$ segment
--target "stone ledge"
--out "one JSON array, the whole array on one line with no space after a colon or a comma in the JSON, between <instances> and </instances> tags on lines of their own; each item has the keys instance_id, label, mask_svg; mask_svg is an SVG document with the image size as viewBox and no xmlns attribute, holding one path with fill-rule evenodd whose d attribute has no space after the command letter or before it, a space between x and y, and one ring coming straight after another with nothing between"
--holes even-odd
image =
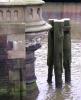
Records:
<instances>
[{"instance_id":1,"label":"stone ledge","mask_svg":"<svg viewBox=\"0 0 81 100\"><path fill-rule=\"evenodd\" d=\"M25 24L23 23L0 23L0 34L25 34Z\"/></svg>"}]
</instances>

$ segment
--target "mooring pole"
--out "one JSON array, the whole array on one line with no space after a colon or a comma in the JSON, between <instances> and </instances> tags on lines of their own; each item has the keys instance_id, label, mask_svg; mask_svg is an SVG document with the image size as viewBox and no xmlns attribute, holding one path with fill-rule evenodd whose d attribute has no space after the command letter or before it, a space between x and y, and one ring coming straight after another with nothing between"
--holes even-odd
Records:
<instances>
[{"instance_id":1,"label":"mooring pole","mask_svg":"<svg viewBox=\"0 0 81 100\"><path fill-rule=\"evenodd\" d=\"M52 77L53 69L54 61L53 63L54 59L54 20L53 19L49 19L49 24L51 24L52 28L49 30L48 35L48 53L47 58L48 72L48 77L47 81L48 83L52 83Z\"/></svg>"},{"instance_id":2,"label":"mooring pole","mask_svg":"<svg viewBox=\"0 0 81 100\"><path fill-rule=\"evenodd\" d=\"M62 88L62 72L63 62L62 64L63 60L63 22L65 21L61 20L58 20L54 19L54 64L55 78L55 82L56 88Z\"/></svg>"},{"instance_id":3,"label":"mooring pole","mask_svg":"<svg viewBox=\"0 0 81 100\"><path fill-rule=\"evenodd\" d=\"M65 18L64 20L63 18L64 22L64 34L63 47L63 56L64 54L63 59L63 63L65 70L65 81L66 83L70 83L71 79L71 34L70 27L71 29L70 24L70 19Z\"/></svg>"},{"instance_id":4,"label":"mooring pole","mask_svg":"<svg viewBox=\"0 0 81 100\"><path fill-rule=\"evenodd\" d=\"M49 19L49 23L53 26L52 27L49 32L48 35L48 55L47 59L48 71L48 83L51 83L52 82L52 78L53 66L54 65L55 80L55 84L56 88L62 88L62 72L63 62L62 64L63 60L63 26L64 22L63 24L64 21L63 20Z\"/></svg>"}]
</instances>

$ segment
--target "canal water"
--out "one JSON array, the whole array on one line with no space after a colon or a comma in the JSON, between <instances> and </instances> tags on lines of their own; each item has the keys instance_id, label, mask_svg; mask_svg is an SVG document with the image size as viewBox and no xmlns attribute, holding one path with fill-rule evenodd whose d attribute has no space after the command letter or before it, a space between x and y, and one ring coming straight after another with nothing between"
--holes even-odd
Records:
<instances>
[{"instance_id":1,"label":"canal water","mask_svg":"<svg viewBox=\"0 0 81 100\"><path fill-rule=\"evenodd\" d=\"M31 95L31 99L24 99L27 100L81 100L81 5L79 4L49 4L51 5L46 5L44 8L44 10L47 10L43 12L43 16L46 20L50 18L58 18L67 17L71 18L71 29L72 27L71 32L72 38L71 43L72 47L71 51L72 49L72 54L71 71L71 84L69 85L65 84L65 79L64 70L63 73L63 77L62 75L63 81L63 86L61 90L56 89L55 86L55 76L53 72L53 77L52 81L53 81L51 85L48 84L47 81L48 68L47 63L47 50L48 38L47 40L48 35L47 33L45 34L44 35L42 42L42 47L35 52L36 61L35 62L35 72L37 79L38 80L36 80L39 92L38 96L35 97L37 98L33 98L33 95ZM0 99L0 100L4 100L2 99ZM7 100L9 100L8 98ZM14 100L16 100L15 98Z\"/></svg>"},{"instance_id":2,"label":"canal water","mask_svg":"<svg viewBox=\"0 0 81 100\"><path fill-rule=\"evenodd\" d=\"M55 18L55 15L57 15L56 18L59 18L57 19L68 16L67 17L71 18L71 48L72 55L71 70L71 84L69 85L65 84L65 77L64 72L63 70L63 75L62 77L63 81L63 85L62 90L59 90L55 88L55 81L54 72L53 75L53 80L52 78L53 83L50 85L48 85L47 80L48 69L47 62L47 43L48 45L47 33L45 36L42 42L42 47L35 52L36 59L35 64L35 72L37 79L37 84L39 91L39 93L36 99L34 100L81 100L81 4L77 3L78 4L73 3L69 4L56 4L50 3L52 4L46 4L46 6L44 8L45 12L44 10L44 15L43 15L46 20L50 18Z\"/></svg>"},{"instance_id":3,"label":"canal water","mask_svg":"<svg viewBox=\"0 0 81 100\"><path fill-rule=\"evenodd\" d=\"M37 85L39 90L39 94L37 98L35 99L38 100L81 100L81 40L77 39L72 39L71 44L72 42L72 56L71 71L71 85L69 85L65 84L64 77L64 71L63 74L63 86L62 90L57 90L55 87L55 82L54 73L53 76L53 80L52 78L53 83L50 85L48 85L47 80L48 67L47 64L47 36L45 40L44 40L41 48L35 52L35 54L37 58L35 64L35 71L37 79Z\"/></svg>"}]
</instances>

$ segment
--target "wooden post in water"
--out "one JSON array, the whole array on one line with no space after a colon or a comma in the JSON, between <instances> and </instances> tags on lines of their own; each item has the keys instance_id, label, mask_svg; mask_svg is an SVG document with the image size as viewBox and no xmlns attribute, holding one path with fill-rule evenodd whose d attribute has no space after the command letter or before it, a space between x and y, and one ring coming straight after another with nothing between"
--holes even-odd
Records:
<instances>
[{"instance_id":1,"label":"wooden post in water","mask_svg":"<svg viewBox=\"0 0 81 100\"><path fill-rule=\"evenodd\" d=\"M49 30L48 35L48 53L47 58L48 72L48 77L47 81L48 83L52 83L52 75L53 71L54 59L54 20L53 19L49 19L49 24L51 24L52 28Z\"/></svg>"},{"instance_id":2,"label":"wooden post in water","mask_svg":"<svg viewBox=\"0 0 81 100\"><path fill-rule=\"evenodd\" d=\"M48 83L51 83L52 82L52 78L53 66L54 65L55 80L55 81L56 88L62 88L62 70L63 62L62 64L63 60L63 32L62 27L63 29L63 20L60 20L50 19L49 22L52 26L52 29L49 31L48 36L48 56L47 60L48 70L48 81L47 79Z\"/></svg>"},{"instance_id":3,"label":"wooden post in water","mask_svg":"<svg viewBox=\"0 0 81 100\"><path fill-rule=\"evenodd\" d=\"M63 62L62 64L63 60L63 28L62 30L63 26L63 22L65 21L61 20L54 20L54 64L55 78L55 82L56 88L62 88L62 72Z\"/></svg>"},{"instance_id":4,"label":"wooden post in water","mask_svg":"<svg viewBox=\"0 0 81 100\"><path fill-rule=\"evenodd\" d=\"M70 19L65 18L64 20L63 18L64 22L64 34L63 47L63 63L65 70L65 81L66 83L70 83L71 79L71 37L70 24Z\"/></svg>"}]
</instances>

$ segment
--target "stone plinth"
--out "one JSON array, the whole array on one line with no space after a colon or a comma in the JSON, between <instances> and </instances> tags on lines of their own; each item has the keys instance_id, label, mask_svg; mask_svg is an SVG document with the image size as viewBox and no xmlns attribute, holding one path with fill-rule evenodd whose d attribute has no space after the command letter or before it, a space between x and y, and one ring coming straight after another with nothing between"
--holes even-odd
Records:
<instances>
[{"instance_id":1,"label":"stone plinth","mask_svg":"<svg viewBox=\"0 0 81 100\"><path fill-rule=\"evenodd\" d=\"M41 0L10 0L5 2L0 2L0 35L4 35L4 38L2 43L6 45L3 45L3 46L0 44L0 46L2 46L0 50L1 50L1 53L0 56L1 56L0 61L1 63L4 62L6 64L6 62L3 61L1 62L1 60L4 60L6 58L8 69L7 70L5 70L6 67L6 65L5 65L4 69L7 74L7 75L5 74L5 76L8 76L8 79L7 80L9 82L9 85L11 87L11 92L10 93L15 93L17 92L20 91L20 96L23 89L22 87L25 87L25 90L26 90L26 86L27 84L30 84L31 87L34 81L35 82L36 79L36 76L35 76L34 61L35 61L34 52L36 50L40 47L40 44L37 43L34 45L29 46L29 43L31 41L30 38L28 38L28 34L30 34L31 35L31 33L35 33L38 34L40 32L46 31L49 30L52 27L42 19L42 5L44 4L44 1ZM26 42L27 40L29 41L26 46ZM37 39L34 37L34 40ZM1 49L4 49L4 50L1 50ZM0 39L0 41L2 40ZM6 40L4 40L5 38ZM15 83L17 84L15 85ZM33 85L34 87L35 85ZM4 64L3 65L4 66Z\"/></svg>"}]
</instances>

